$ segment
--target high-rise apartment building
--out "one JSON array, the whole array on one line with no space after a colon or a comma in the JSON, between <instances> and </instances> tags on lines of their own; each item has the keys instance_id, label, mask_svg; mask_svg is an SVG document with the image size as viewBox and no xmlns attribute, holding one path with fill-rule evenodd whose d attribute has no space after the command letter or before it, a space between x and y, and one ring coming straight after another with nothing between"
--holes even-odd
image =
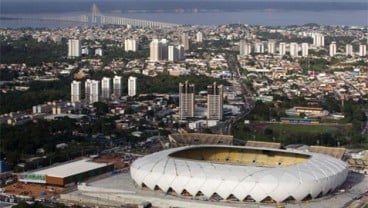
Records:
<instances>
[{"instance_id":1,"label":"high-rise apartment building","mask_svg":"<svg viewBox=\"0 0 368 208\"><path fill-rule=\"evenodd\" d=\"M313 41L313 45L317 47L323 47L325 44L325 39L324 35L323 35L319 33L316 33L312 35Z\"/></svg>"},{"instance_id":2,"label":"high-rise apartment building","mask_svg":"<svg viewBox=\"0 0 368 208\"><path fill-rule=\"evenodd\" d=\"M276 44L274 40L269 40L267 44L267 50L269 54L275 54L275 44Z\"/></svg>"},{"instance_id":3,"label":"high-rise apartment building","mask_svg":"<svg viewBox=\"0 0 368 208\"><path fill-rule=\"evenodd\" d=\"M284 56L286 53L286 43L282 42L279 44L279 54L280 56Z\"/></svg>"},{"instance_id":4,"label":"high-rise apartment building","mask_svg":"<svg viewBox=\"0 0 368 208\"><path fill-rule=\"evenodd\" d=\"M150 44L150 61L157 61L161 60L161 44L159 40L157 39L153 39Z\"/></svg>"},{"instance_id":5,"label":"high-rise apartment building","mask_svg":"<svg viewBox=\"0 0 368 208\"><path fill-rule=\"evenodd\" d=\"M81 49L81 55L89 55L90 51L88 47L85 47Z\"/></svg>"},{"instance_id":6,"label":"high-rise apartment building","mask_svg":"<svg viewBox=\"0 0 368 208\"><path fill-rule=\"evenodd\" d=\"M69 58L80 57L81 53L81 47L80 40L73 39L69 39L68 42L68 56Z\"/></svg>"},{"instance_id":7,"label":"high-rise apartment building","mask_svg":"<svg viewBox=\"0 0 368 208\"><path fill-rule=\"evenodd\" d=\"M85 94L84 99L89 101L91 92L90 93L91 89L91 85L92 81L93 80L87 79L84 84L85 84Z\"/></svg>"},{"instance_id":8,"label":"high-rise apartment building","mask_svg":"<svg viewBox=\"0 0 368 208\"><path fill-rule=\"evenodd\" d=\"M101 91L102 91L101 95L101 99L104 100L109 100L111 95L111 78L105 77L103 77L101 81Z\"/></svg>"},{"instance_id":9,"label":"high-rise apartment building","mask_svg":"<svg viewBox=\"0 0 368 208\"><path fill-rule=\"evenodd\" d=\"M245 56L250 55L252 51L251 50L251 44L244 40L241 40L239 44L240 56Z\"/></svg>"},{"instance_id":10,"label":"high-rise apartment building","mask_svg":"<svg viewBox=\"0 0 368 208\"><path fill-rule=\"evenodd\" d=\"M363 44L362 43L359 47L359 56L361 56L362 57L367 55L367 46Z\"/></svg>"},{"instance_id":11,"label":"high-rise apartment building","mask_svg":"<svg viewBox=\"0 0 368 208\"><path fill-rule=\"evenodd\" d=\"M334 40L329 46L329 55L332 57L336 55L336 47L337 49L336 43Z\"/></svg>"},{"instance_id":12,"label":"high-rise apartment building","mask_svg":"<svg viewBox=\"0 0 368 208\"><path fill-rule=\"evenodd\" d=\"M150 61L156 62L162 60L164 60L168 58L168 48L167 43L169 42L165 39L160 40L156 39L153 39L150 44Z\"/></svg>"},{"instance_id":13,"label":"high-rise apartment building","mask_svg":"<svg viewBox=\"0 0 368 208\"><path fill-rule=\"evenodd\" d=\"M182 45L178 45L177 47L176 45L178 56L178 60L181 61L185 59L185 53L184 46Z\"/></svg>"},{"instance_id":14,"label":"high-rise apartment building","mask_svg":"<svg viewBox=\"0 0 368 208\"><path fill-rule=\"evenodd\" d=\"M100 85L100 81L96 80L91 80L90 87L89 103L93 103L101 101L100 100L100 93L101 95L100 90L101 92Z\"/></svg>"},{"instance_id":15,"label":"high-rise apartment building","mask_svg":"<svg viewBox=\"0 0 368 208\"><path fill-rule=\"evenodd\" d=\"M302 43L301 46L302 53L302 57L308 57L309 53L309 44L307 43Z\"/></svg>"},{"instance_id":16,"label":"high-rise apartment building","mask_svg":"<svg viewBox=\"0 0 368 208\"><path fill-rule=\"evenodd\" d=\"M130 76L128 80L128 96L136 96L137 94L137 78L132 76Z\"/></svg>"},{"instance_id":17,"label":"high-rise apartment building","mask_svg":"<svg viewBox=\"0 0 368 208\"><path fill-rule=\"evenodd\" d=\"M160 44L160 60L167 60L168 58L168 40L166 39L161 39Z\"/></svg>"},{"instance_id":18,"label":"high-rise apartment building","mask_svg":"<svg viewBox=\"0 0 368 208\"><path fill-rule=\"evenodd\" d=\"M71 87L71 102L80 102L81 100L81 82L79 81L74 80L73 82L72 80Z\"/></svg>"},{"instance_id":19,"label":"high-rise apartment building","mask_svg":"<svg viewBox=\"0 0 368 208\"><path fill-rule=\"evenodd\" d=\"M95 56L103 56L103 49L101 48L97 48L95 51Z\"/></svg>"},{"instance_id":20,"label":"high-rise apartment building","mask_svg":"<svg viewBox=\"0 0 368 208\"><path fill-rule=\"evenodd\" d=\"M178 60L178 49L177 47L173 45L169 45L168 48L168 61L175 62Z\"/></svg>"},{"instance_id":21,"label":"high-rise apartment building","mask_svg":"<svg viewBox=\"0 0 368 208\"><path fill-rule=\"evenodd\" d=\"M289 53L290 51L290 56L293 57L298 57L299 46L298 43L297 43L294 42L290 43L290 49Z\"/></svg>"},{"instance_id":22,"label":"high-rise apartment building","mask_svg":"<svg viewBox=\"0 0 368 208\"><path fill-rule=\"evenodd\" d=\"M345 55L348 56L353 56L354 55L353 50L353 46L350 44L346 44L345 49Z\"/></svg>"},{"instance_id":23,"label":"high-rise apartment building","mask_svg":"<svg viewBox=\"0 0 368 208\"><path fill-rule=\"evenodd\" d=\"M189 38L187 33L182 33L181 36L181 43L184 47L184 50L187 51L188 51L190 46L189 45Z\"/></svg>"},{"instance_id":24,"label":"high-rise apartment building","mask_svg":"<svg viewBox=\"0 0 368 208\"><path fill-rule=\"evenodd\" d=\"M264 46L263 42L255 42L254 45L254 49L255 53L264 53Z\"/></svg>"},{"instance_id":25,"label":"high-rise apartment building","mask_svg":"<svg viewBox=\"0 0 368 208\"><path fill-rule=\"evenodd\" d=\"M194 113L195 89L195 85L193 84L189 84L189 82L187 81L183 84L184 83L179 83L179 113L180 119L182 119L194 117Z\"/></svg>"},{"instance_id":26,"label":"high-rise apartment building","mask_svg":"<svg viewBox=\"0 0 368 208\"><path fill-rule=\"evenodd\" d=\"M210 120L222 120L223 116L223 86L221 85L217 85L215 81L212 85L208 85L207 90L207 119Z\"/></svg>"},{"instance_id":27,"label":"high-rise apartment building","mask_svg":"<svg viewBox=\"0 0 368 208\"><path fill-rule=\"evenodd\" d=\"M196 33L196 41L199 42L203 42L203 33L199 31Z\"/></svg>"},{"instance_id":28,"label":"high-rise apartment building","mask_svg":"<svg viewBox=\"0 0 368 208\"><path fill-rule=\"evenodd\" d=\"M122 77L120 76L114 76L113 79L113 93L115 98L119 98L121 96L122 92Z\"/></svg>"},{"instance_id":29,"label":"high-rise apartment building","mask_svg":"<svg viewBox=\"0 0 368 208\"><path fill-rule=\"evenodd\" d=\"M130 39L125 39L124 44L124 49L126 52L131 51L135 52L135 50L136 52L138 47L136 39L132 38L128 38Z\"/></svg>"}]
</instances>

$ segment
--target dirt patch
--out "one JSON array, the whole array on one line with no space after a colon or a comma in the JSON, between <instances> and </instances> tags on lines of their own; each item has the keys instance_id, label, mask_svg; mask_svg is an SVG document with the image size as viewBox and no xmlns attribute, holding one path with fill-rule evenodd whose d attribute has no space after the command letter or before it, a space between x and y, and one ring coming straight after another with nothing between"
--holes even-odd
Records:
<instances>
[{"instance_id":1,"label":"dirt patch","mask_svg":"<svg viewBox=\"0 0 368 208\"><path fill-rule=\"evenodd\" d=\"M34 198L43 198L47 199L53 197L53 196L57 196L65 191L65 188L51 186L36 184L27 184L20 182L16 182L16 183L8 185L4 187L4 192L8 194L12 194L22 196L28 196Z\"/></svg>"}]
</instances>

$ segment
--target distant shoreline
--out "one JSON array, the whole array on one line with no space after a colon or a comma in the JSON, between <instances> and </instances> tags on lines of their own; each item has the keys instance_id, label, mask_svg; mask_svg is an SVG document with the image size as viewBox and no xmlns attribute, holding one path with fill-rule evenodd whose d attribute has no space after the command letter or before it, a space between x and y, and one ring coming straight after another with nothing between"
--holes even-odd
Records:
<instances>
[{"instance_id":1,"label":"distant shoreline","mask_svg":"<svg viewBox=\"0 0 368 208\"><path fill-rule=\"evenodd\" d=\"M212 1L164 1L160 0L156 1L151 0L133 1L130 0L126 1L104 1L100 0L92 1L80 1L60 0L52 2L50 1L34 1L1 1L0 14L15 14L19 13L24 14L49 13L84 12L88 13L94 1L102 13L112 13L117 11L123 13L129 13L133 12L142 13L149 13L156 12L160 13L183 12L215 12L213 11L228 12L257 11L335 11L368 11L368 3L364 2L337 2L283 1L224 1L226 0Z\"/></svg>"},{"instance_id":2,"label":"distant shoreline","mask_svg":"<svg viewBox=\"0 0 368 208\"><path fill-rule=\"evenodd\" d=\"M222 0L216 1L199 1L177 2L179 1L130 0L126 1L108 0L95 0L96 4L101 12L102 15L115 16L172 23L187 25L204 25L213 26L227 24L243 24L273 26L302 25L309 23L315 23L321 25L364 26L368 26L368 3L358 2L351 3L341 2L286 2L262 1L254 2L226 1ZM54 2L41 2L36 0L21 3L17 2L2 2L0 9L0 13L2 17L0 23L0 28L20 28L24 27L41 28L53 28L75 26L79 26L80 24L50 22L24 19L24 17L46 17L50 16L61 17L70 17L89 14L92 0L81 1L61 0Z\"/></svg>"}]
</instances>

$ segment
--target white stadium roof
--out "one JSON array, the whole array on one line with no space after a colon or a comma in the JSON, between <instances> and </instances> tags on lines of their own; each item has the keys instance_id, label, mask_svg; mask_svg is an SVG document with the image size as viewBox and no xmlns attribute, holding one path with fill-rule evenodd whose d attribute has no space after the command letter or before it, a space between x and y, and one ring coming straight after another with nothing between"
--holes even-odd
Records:
<instances>
[{"instance_id":1,"label":"white stadium roof","mask_svg":"<svg viewBox=\"0 0 368 208\"><path fill-rule=\"evenodd\" d=\"M291 197L297 201L301 201L307 197L314 198L326 194L335 189L345 181L348 171L346 163L330 156L314 153L299 153L309 158L300 163L288 166L278 166L272 167L212 162L207 160L199 160L174 157L170 155L178 151L201 147L205 148L210 147L220 147L242 149L242 151L251 150L262 150L278 152L286 155L289 151L261 148L218 145L196 145L170 149L155 153L136 160L131 166L131 175L134 181L140 186L146 186L152 190L158 188L165 192L172 190L179 195L185 191L195 197L200 191L204 196L209 198L216 194L225 199L231 196L241 201L249 197L259 202L271 197L275 202L282 202Z\"/></svg>"},{"instance_id":2,"label":"white stadium roof","mask_svg":"<svg viewBox=\"0 0 368 208\"><path fill-rule=\"evenodd\" d=\"M92 170L106 166L106 164L105 163L101 163L91 162L89 158L84 159L66 163L57 166L44 169L38 171L32 172L32 174L39 175L45 175L53 177L64 178Z\"/></svg>"}]
</instances>

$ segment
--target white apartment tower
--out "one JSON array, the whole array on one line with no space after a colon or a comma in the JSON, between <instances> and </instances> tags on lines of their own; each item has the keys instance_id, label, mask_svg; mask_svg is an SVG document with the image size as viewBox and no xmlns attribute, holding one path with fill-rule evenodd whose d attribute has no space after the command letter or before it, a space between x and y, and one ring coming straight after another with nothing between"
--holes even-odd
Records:
<instances>
[{"instance_id":1,"label":"white apartment tower","mask_svg":"<svg viewBox=\"0 0 368 208\"><path fill-rule=\"evenodd\" d=\"M199 30L196 34L196 41L199 42L203 42L203 33L200 31Z\"/></svg>"},{"instance_id":2,"label":"white apartment tower","mask_svg":"<svg viewBox=\"0 0 368 208\"><path fill-rule=\"evenodd\" d=\"M334 40L329 46L329 53L330 57L332 57L336 55L336 43Z\"/></svg>"},{"instance_id":3,"label":"white apartment tower","mask_svg":"<svg viewBox=\"0 0 368 208\"><path fill-rule=\"evenodd\" d=\"M132 38L128 38L130 39L125 39L124 44L124 49L126 52L131 51L135 52L135 50L136 52L138 47L136 39Z\"/></svg>"},{"instance_id":4,"label":"white apartment tower","mask_svg":"<svg viewBox=\"0 0 368 208\"><path fill-rule=\"evenodd\" d=\"M324 35L323 35L319 33L316 33L312 35L313 41L313 45L317 47L323 47L325 44L325 39Z\"/></svg>"},{"instance_id":5,"label":"white apartment tower","mask_svg":"<svg viewBox=\"0 0 368 208\"><path fill-rule=\"evenodd\" d=\"M299 46L298 43L293 42L291 43L290 44L290 56L293 57L298 57Z\"/></svg>"},{"instance_id":6,"label":"white apartment tower","mask_svg":"<svg viewBox=\"0 0 368 208\"><path fill-rule=\"evenodd\" d=\"M183 45L179 45L177 46L176 46L178 54L178 60L181 61L185 59L185 53L184 46Z\"/></svg>"},{"instance_id":7,"label":"white apartment tower","mask_svg":"<svg viewBox=\"0 0 368 208\"><path fill-rule=\"evenodd\" d=\"M167 57L168 61L174 62L179 61L181 61L185 59L184 53L184 49L183 45L169 45L167 51Z\"/></svg>"},{"instance_id":8,"label":"white apartment tower","mask_svg":"<svg viewBox=\"0 0 368 208\"><path fill-rule=\"evenodd\" d=\"M284 56L286 53L286 43L282 42L279 44L279 54L280 56Z\"/></svg>"},{"instance_id":9,"label":"white apartment tower","mask_svg":"<svg viewBox=\"0 0 368 208\"><path fill-rule=\"evenodd\" d=\"M273 40L269 40L267 44L267 50L269 54L275 54L275 41Z\"/></svg>"},{"instance_id":10,"label":"white apartment tower","mask_svg":"<svg viewBox=\"0 0 368 208\"><path fill-rule=\"evenodd\" d=\"M69 58L80 57L81 53L81 47L80 40L73 39L69 39L68 42L68 56Z\"/></svg>"},{"instance_id":11,"label":"white apartment tower","mask_svg":"<svg viewBox=\"0 0 368 208\"><path fill-rule=\"evenodd\" d=\"M120 76L114 76L113 79L113 93L115 98L119 98L121 96L122 88L122 77Z\"/></svg>"},{"instance_id":12,"label":"white apartment tower","mask_svg":"<svg viewBox=\"0 0 368 208\"><path fill-rule=\"evenodd\" d=\"M353 50L353 46L350 44L346 44L345 51L345 55L348 56L353 56L354 55Z\"/></svg>"},{"instance_id":13,"label":"white apartment tower","mask_svg":"<svg viewBox=\"0 0 368 208\"><path fill-rule=\"evenodd\" d=\"M302 43L301 46L302 53L302 57L308 57L309 53L308 50L309 52L309 44L307 43Z\"/></svg>"},{"instance_id":14,"label":"white apartment tower","mask_svg":"<svg viewBox=\"0 0 368 208\"><path fill-rule=\"evenodd\" d=\"M88 79L85 81L85 97L84 95L85 100L88 100L89 102L91 91L90 93L91 89L91 86L92 80Z\"/></svg>"},{"instance_id":15,"label":"white apartment tower","mask_svg":"<svg viewBox=\"0 0 368 208\"><path fill-rule=\"evenodd\" d=\"M153 39L150 44L150 61L151 61L155 62L160 60L161 58L161 44L159 40L157 39Z\"/></svg>"},{"instance_id":16,"label":"white apartment tower","mask_svg":"<svg viewBox=\"0 0 368 208\"><path fill-rule=\"evenodd\" d=\"M177 47L173 45L169 45L168 48L168 61L175 62L178 60L178 49Z\"/></svg>"},{"instance_id":17,"label":"white apartment tower","mask_svg":"<svg viewBox=\"0 0 368 208\"><path fill-rule=\"evenodd\" d=\"M241 40L239 44L240 50L239 48L240 52L240 56L245 56L250 55L252 51L251 50L251 44L245 41L246 40Z\"/></svg>"},{"instance_id":18,"label":"white apartment tower","mask_svg":"<svg viewBox=\"0 0 368 208\"><path fill-rule=\"evenodd\" d=\"M187 33L182 33L181 36L181 43L184 47L184 50L187 51L189 50L189 38Z\"/></svg>"},{"instance_id":19,"label":"white apartment tower","mask_svg":"<svg viewBox=\"0 0 368 208\"><path fill-rule=\"evenodd\" d=\"M79 81L74 80L73 82L72 80L71 87L71 101L72 103L76 102L80 102L81 100L81 82Z\"/></svg>"},{"instance_id":20,"label":"white apartment tower","mask_svg":"<svg viewBox=\"0 0 368 208\"><path fill-rule=\"evenodd\" d=\"M160 60L167 60L168 58L168 40L166 39L161 39L160 44Z\"/></svg>"},{"instance_id":21,"label":"white apartment tower","mask_svg":"<svg viewBox=\"0 0 368 208\"><path fill-rule=\"evenodd\" d=\"M208 85L207 90L207 119L210 120L222 120L223 116L223 86L221 85L217 85L215 81L212 85Z\"/></svg>"},{"instance_id":22,"label":"white apartment tower","mask_svg":"<svg viewBox=\"0 0 368 208\"><path fill-rule=\"evenodd\" d=\"M162 39L160 42L158 39L153 39L150 44L150 61L155 62L162 60L164 60L168 58L168 52L167 41L166 39Z\"/></svg>"},{"instance_id":23,"label":"white apartment tower","mask_svg":"<svg viewBox=\"0 0 368 208\"><path fill-rule=\"evenodd\" d=\"M95 51L95 56L103 56L103 49L101 48L97 48Z\"/></svg>"},{"instance_id":24,"label":"white apartment tower","mask_svg":"<svg viewBox=\"0 0 368 208\"><path fill-rule=\"evenodd\" d=\"M101 96L102 100L109 100L111 95L111 78L105 77L103 77L101 81L101 92L102 90Z\"/></svg>"},{"instance_id":25,"label":"white apartment tower","mask_svg":"<svg viewBox=\"0 0 368 208\"><path fill-rule=\"evenodd\" d=\"M256 53L264 53L264 46L263 42L255 42L254 46L255 52Z\"/></svg>"},{"instance_id":26,"label":"white apartment tower","mask_svg":"<svg viewBox=\"0 0 368 208\"><path fill-rule=\"evenodd\" d=\"M84 47L86 48L82 48L81 51L81 55L89 55L90 51L88 47Z\"/></svg>"},{"instance_id":27,"label":"white apartment tower","mask_svg":"<svg viewBox=\"0 0 368 208\"><path fill-rule=\"evenodd\" d=\"M90 87L89 103L93 103L101 101L100 100L100 81L96 80L91 80Z\"/></svg>"},{"instance_id":28,"label":"white apartment tower","mask_svg":"<svg viewBox=\"0 0 368 208\"><path fill-rule=\"evenodd\" d=\"M195 85L193 84L189 84L189 82L187 80L184 84L180 83L179 84L179 113L180 119L182 119L194 117L194 105L195 97L194 99L195 91Z\"/></svg>"},{"instance_id":29,"label":"white apartment tower","mask_svg":"<svg viewBox=\"0 0 368 208\"><path fill-rule=\"evenodd\" d=\"M362 43L359 47L359 56L361 56L362 57L367 55L367 46L363 44Z\"/></svg>"},{"instance_id":30,"label":"white apartment tower","mask_svg":"<svg viewBox=\"0 0 368 208\"><path fill-rule=\"evenodd\" d=\"M130 76L128 80L128 96L136 96L137 94L137 78L132 76Z\"/></svg>"}]
</instances>

